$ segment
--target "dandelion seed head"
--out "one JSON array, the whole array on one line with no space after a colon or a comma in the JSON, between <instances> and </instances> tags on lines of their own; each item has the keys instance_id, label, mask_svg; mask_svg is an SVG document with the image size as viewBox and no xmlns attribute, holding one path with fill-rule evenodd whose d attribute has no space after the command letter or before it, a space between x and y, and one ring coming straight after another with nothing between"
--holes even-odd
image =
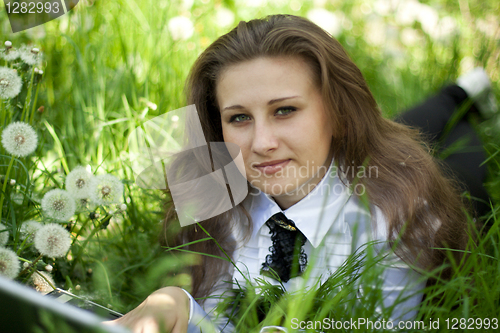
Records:
<instances>
[{"instance_id":1,"label":"dandelion seed head","mask_svg":"<svg viewBox=\"0 0 500 333\"><path fill-rule=\"evenodd\" d=\"M28 124L23 122L15 122L10 124L6 127L2 133L2 144L4 148L8 153L17 157L24 157L32 153L36 150L38 142L38 138L36 133L34 129Z\"/></svg>"},{"instance_id":2,"label":"dandelion seed head","mask_svg":"<svg viewBox=\"0 0 500 333\"><path fill-rule=\"evenodd\" d=\"M116 177L110 174L106 174L104 175L97 176L92 179L91 184L90 197L92 201L99 205L107 205L115 203L120 203L123 192L123 185L121 181Z\"/></svg>"},{"instance_id":3,"label":"dandelion seed head","mask_svg":"<svg viewBox=\"0 0 500 333\"><path fill-rule=\"evenodd\" d=\"M25 63L31 66L41 63L42 57L42 55L37 48L32 48L29 46L25 45L21 47L19 51L21 60ZM36 49L36 52L32 51Z\"/></svg>"},{"instance_id":4,"label":"dandelion seed head","mask_svg":"<svg viewBox=\"0 0 500 333\"><path fill-rule=\"evenodd\" d=\"M29 220L22 223L20 231L23 239L27 239L26 242L29 243L33 243L34 241L35 236L36 232L44 225L41 223L33 220Z\"/></svg>"},{"instance_id":5,"label":"dandelion seed head","mask_svg":"<svg viewBox=\"0 0 500 333\"><path fill-rule=\"evenodd\" d=\"M42 208L48 217L61 221L67 221L70 217L74 215L76 210L76 205L75 201L68 191L59 189L55 189L46 193L42 200Z\"/></svg>"},{"instance_id":6,"label":"dandelion seed head","mask_svg":"<svg viewBox=\"0 0 500 333\"><path fill-rule=\"evenodd\" d=\"M15 252L9 249L5 248L0 248L0 275L12 279L16 278L19 273L20 267L20 263L18 258Z\"/></svg>"},{"instance_id":7,"label":"dandelion seed head","mask_svg":"<svg viewBox=\"0 0 500 333\"><path fill-rule=\"evenodd\" d=\"M80 198L75 200L76 202L76 211L78 212L82 212L91 210L95 209L95 205L91 200L90 198Z\"/></svg>"},{"instance_id":8,"label":"dandelion seed head","mask_svg":"<svg viewBox=\"0 0 500 333\"><path fill-rule=\"evenodd\" d=\"M327 10L323 8L315 8L307 11L307 18L334 36L339 37L342 32L341 20L337 14Z\"/></svg>"},{"instance_id":9,"label":"dandelion seed head","mask_svg":"<svg viewBox=\"0 0 500 333\"><path fill-rule=\"evenodd\" d=\"M187 11L191 10L192 7L194 3L194 0L182 0L180 6L182 9Z\"/></svg>"},{"instance_id":10,"label":"dandelion seed head","mask_svg":"<svg viewBox=\"0 0 500 333\"><path fill-rule=\"evenodd\" d=\"M47 272L40 271L36 271L31 277L31 282L37 291L43 294L46 294L54 290L54 289L51 285L55 286L55 283L53 279L49 273Z\"/></svg>"},{"instance_id":11,"label":"dandelion seed head","mask_svg":"<svg viewBox=\"0 0 500 333\"><path fill-rule=\"evenodd\" d=\"M8 48L10 49L6 49L3 53L2 51L0 54L4 60L9 61L13 61L19 58L20 56L19 50L18 50L14 48Z\"/></svg>"},{"instance_id":12,"label":"dandelion seed head","mask_svg":"<svg viewBox=\"0 0 500 333\"><path fill-rule=\"evenodd\" d=\"M21 79L15 70L5 67L0 67L0 99L10 99L16 97L20 93L22 85L22 81ZM4 57L5 59L5 54Z\"/></svg>"},{"instance_id":13,"label":"dandelion seed head","mask_svg":"<svg viewBox=\"0 0 500 333\"><path fill-rule=\"evenodd\" d=\"M230 26L234 23L235 17L234 13L230 10L226 8L222 7L221 7L217 10L216 15L216 24L220 27L224 28Z\"/></svg>"},{"instance_id":14,"label":"dandelion seed head","mask_svg":"<svg viewBox=\"0 0 500 333\"><path fill-rule=\"evenodd\" d=\"M194 32L194 28L193 24L190 19L184 16L176 16L169 20L168 24L168 28L173 40L187 40L192 36Z\"/></svg>"},{"instance_id":15,"label":"dandelion seed head","mask_svg":"<svg viewBox=\"0 0 500 333\"><path fill-rule=\"evenodd\" d=\"M0 223L0 246L3 247L7 244L9 236L9 232L7 228L4 224Z\"/></svg>"},{"instance_id":16,"label":"dandelion seed head","mask_svg":"<svg viewBox=\"0 0 500 333\"><path fill-rule=\"evenodd\" d=\"M70 234L65 228L58 224L52 223L45 225L37 231L35 236L34 243L35 247L42 255L50 257L61 257L65 255L69 249L71 245L71 239Z\"/></svg>"},{"instance_id":17,"label":"dandelion seed head","mask_svg":"<svg viewBox=\"0 0 500 333\"><path fill-rule=\"evenodd\" d=\"M10 41L6 41L4 44L6 48L11 48L12 46L12 42Z\"/></svg>"},{"instance_id":18,"label":"dandelion seed head","mask_svg":"<svg viewBox=\"0 0 500 333\"><path fill-rule=\"evenodd\" d=\"M67 175L65 183L67 191L71 194L74 198L79 199L87 198L89 196L90 186L90 182L94 175L86 170L86 168L82 166L77 166Z\"/></svg>"}]
</instances>

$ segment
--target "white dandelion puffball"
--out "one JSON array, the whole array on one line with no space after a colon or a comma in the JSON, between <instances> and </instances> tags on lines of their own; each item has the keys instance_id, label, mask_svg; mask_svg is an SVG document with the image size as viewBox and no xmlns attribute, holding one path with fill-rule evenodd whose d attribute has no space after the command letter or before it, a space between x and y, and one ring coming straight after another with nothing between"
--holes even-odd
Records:
<instances>
[{"instance_id":1,"label":"white dandelion puffball","mask_svg":"<svg viewBox=\"0 0 500 333\"><path fill-rule=\"evenodd\" d=\"M36 271L31 277L31 282L37 291L43 294L47 294L55 289L51 286L55 286L55 283L50 274L46 272L40 271Z\"/></svg>"},{"instance_id":2,"label":"white dandelion puffball","mask_svg":"<svg viewBox=\"0 0 500 333\"><path fill-rule=\"evenodd\" d=\"M35 236L34 243L35 247L42 255L50 257L61 257L65 255L68 251L71 245L71 239L70 234L65 228L58 224L51 223L44 226L38 230Z\"/></svg>"},{"instance_id":3,"label":"white dandelion puffball","mask_svg":"<svg viewBox=\"0 0 500 333\"><path fill-rule=\"evenodd\" d=\"M4 247L7 244L9 236L9 232L7 228L4 224L0 223L0 247Z\"/></svg>"},{"instance_id":4,"label":"white dandelion puffball","mask_svg":"<svg viewBox=\"0 0 500 333\"><path fill-rule=\"evenodd\" d=\"M104 175L96 176L92 179L91 184L90 197L92 201L99 205L107 205L115 203L120 203L124 188L122 182L116 177L110 174L106 174Z\"/></svg>"},{"instance_id":5,"label":"white dandelion puffball","mask_svg":"<svg viewBox=\"0 0 500 333\"><path fill-rule=\"evenodd\" d=\"M193 24L190 19L184 16L177 16L169 20L168 24L168 28L173 40L187 40L192 36L194 32L194 28Z\"/></svg>"},{"instance_id":6,"label":"white dandelion puffball","mask_svg":"<svg viewBox=\"0 0 500 333\"><path fill-rule=\"evenodd\" d=\"M229 9L222 7L217 10L215 18L216 22L216 24L220 27L224 28L230 26L234 23L235 18L235 14Z\"/></svg>"},{"instance_id":7,"label":"white dandelion puffball","mask_svg":"<svg viewBox=\"0 0 500 333\"><path fill-rule=\"evenodd\" d=\"M41 63L42 55L37 48L32 48L31 46L25 45L21 47L19 51L20 55L19 56L23 62L31 66Z\"/></svg>"},{"instance_id":8,"label":"white dandelion puffball","mask_svg":"<svg viewBox=\"0 0 500 333\"><path fill-rule=\"evenodd\" d=\"M453 36L457 35L459 30L455 20L451 16L446 16L440 20L435 28L429 32L429 35L435 40L443 42L450 40Z\"/></svg>"},{"instance_id":9,"label":"white dandelion puffball","mask_svg":"<svg viewBox=\"0 0 500 333\"><path fill-rule=\"evenodd\" d=\"M62 221L67 221L70 217L74 215L76 210L76 205L75 201L68 192L69 191L59 189L55 189L46 193L42 200L41 206L45 213L50 217L57 220Z\"/></svg>"},{"instance_id":10,"label":"white dandelion puffball","mask_svg":"<svg viewBox=\"0 0 500 333\"><path fill-rule=\"evenodd\" d=\"M0 67L0 99L10 99L16 97L20 93L22 85L22 81L17 72L18 71L5 67Z\"/></svg>"},{"instance_id":11,"label":"white dandelion puffball","mask_svg":"<svg viewBox=\"0 0 500 333\"><path fill-rule=\"evenodd\" d=\"M34 242L34 238L36 233L43 225L42 223L32 220L28 220L28 221L23 222L20 229L22 239L27 239L26 242L28 243L32 243Z\"/></svg>"},{"instance_id":12,"label":"white dandelion puffball","mask_svg":"<svg viewBox=\"0 0 500 333\"><path fill-rule=\"evenodd\" d=\"M9 49L4 51L5 52L0 53L1 57L7 61L13 61L19 58L20 56L19 50L12 48Z\"/></svg>"},{"instance_id":13,"label":"white dandelion puffball","mask_svg":"<svg viewBox=\"0 0 500 333\"><path fill-rule=\"evenodd\" d=\"M76 205L76 212L82 212L86 211L93 210L97 207L96 206L88 196L87 198L83 198L75 199Z\"/></svg>"},{"instance_id":14,"label":"white dandelion puffball","mask_svg":"<svg viewBox=\"0 0 500 333\"><path fill-rule=\"evenodd\" d=\"M83 199L88 197L90 188L90 182L94 175L86 170L86 168L82 166L77 166L67 175L65 183L66 185L66 190L76 199Z\"/></svg>"},{"instance_id":15,"label":"white dandelion puffball","mask_svg":"<svg viewBox=\"0 0 500 333\"><path fill-rule=\"evenodd\" d=\"M194 0L182 0L180 6L182 9L182 10L190 11L194 3Z\"/></svg>"},{"instance_id":16,"label":"white dandelion puffball","mask_svg":"<svg viewBox=\"0 0 500 333\"><path fill-rule=\"evenodd\" d=\"M20 269L20 263L18 258L15 252L9 249L5 248L0 248L0 275L12 279L16 278L19 273Z\"/></svg>"},{"instance_id":17,"label":"white dandelion puffball","mask_svg":"<svg viewBox=\"0 0 500 333\"><path fill-rule=\"evenodd\" d=\"M35 131L29 124L22 122L15 122L8 125L4 130L2 134L2 144L4 148L8 153L13 155L17 157L24 157L32 153L36 150L38 142L38 137Z\"/></svg>"},{"instance_id":18,"label":"white dandelion puffball","mask_svg":"<svg viewBox=\"0 0 500 333\"><path fill-rule=\"evenodd\" d=\"M308 11L306 15L308 19L322 28L328 32L335 37L339 37L342 32L342 28L341 21L338 16L334 13L327 10L323 8L315 8Z\"/></svg>"}]
</instances>

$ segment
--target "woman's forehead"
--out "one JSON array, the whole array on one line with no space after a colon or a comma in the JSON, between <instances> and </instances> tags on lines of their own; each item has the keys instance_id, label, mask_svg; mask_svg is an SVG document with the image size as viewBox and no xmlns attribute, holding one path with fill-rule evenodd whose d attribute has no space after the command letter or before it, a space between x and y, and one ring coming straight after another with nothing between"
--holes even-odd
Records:
<instances>
[{"instance_id":1,"label":"woman's forehead","mask_svg":"<svg viewBox=\"0 0 500 333\"><path fill-rule=\"evenodd\" d=\"M296 57L272 57L259 58L233 65L227 68L221 75L217 83L216 89L217 99L221 107L225 104L234 102L233 99L241 100L242 98L257 94L261 97L269 95L269 98L280 98L284 96L273 96L277 93L288 95L300 95L307 94L312 87L314 81L313 74L310 68L303 59Z\"/></svg>"}]
</instances>

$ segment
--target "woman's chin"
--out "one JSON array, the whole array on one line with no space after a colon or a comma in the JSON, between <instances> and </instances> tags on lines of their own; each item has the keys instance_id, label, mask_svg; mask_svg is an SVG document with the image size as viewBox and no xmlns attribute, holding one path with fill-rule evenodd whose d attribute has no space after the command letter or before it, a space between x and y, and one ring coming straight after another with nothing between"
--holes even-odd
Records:
<instances>
[{"instance_id":1,"label":"woman's chin","mask_svg":"<svg viewBox=\"0 0 500 333\"><path fill-rule=\"evenodd\" d=\"M272 183L268 183L264 185L260 184L262 183L254 182L256 183L252 183L252 186L256 188L262 192L270 196L275 197L295 195L297 191L297 186L290 186L293 184Z\"/></svg>"}]
</instances>

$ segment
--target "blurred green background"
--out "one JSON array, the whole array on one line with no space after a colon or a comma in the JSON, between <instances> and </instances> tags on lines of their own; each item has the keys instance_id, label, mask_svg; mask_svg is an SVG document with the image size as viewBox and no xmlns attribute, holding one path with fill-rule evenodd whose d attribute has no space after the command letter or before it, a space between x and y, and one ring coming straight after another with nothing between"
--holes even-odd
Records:
<instances>
[{"instance_id":1,"label":"blurred green background","mask_svg":"<svg viewBox=\"0 0 500 333\"><path fill-rule=\"evenodd\" d=\"M44 166L60 178L77 165L91 166L92 170L102 170L122 178L126 185L124 199L128 207L125 214L113 216L109 228L97 233L85 253L85 260L80 261L61 287L70 288L79 283L81 294L90 295L100 302L122 312L132 309L152 291L164 285L174 284L186 286L190 278L182 273L183 257L164 256L157 242L163 211L164 195L157 191L141 189L135 186L127 154L127 135L142 122L186 105L183 93L184 81L192 64L203 49L242 20L247 20L277 13L286 13L308 17L338 38L362 71L386 117L392 117L406 107L412 106L475 66L484 66L490 76L497 99L500 94L500 2L496 0L473 1L463 0L406 1L390 0L364 1L230 0L223 1L205 0L127 0L101 1L83 0L65 16L29 30L12 34L4 7L0 1L0 42L11 40L14 46L24 43L40 48L44 55L44 75L37 103L45 107L43 113L37 113L35 121L42 137ZM500 195L499 153L500 149L500 123L496 118L476 125L489 156L490 177L487 185L495 201L495 213ZM44 126L39 126L45 119L53 126L62 145L57 144ZM49 184L35 180L35 189L41 191Z\"/></svg>"}]
</instances>

